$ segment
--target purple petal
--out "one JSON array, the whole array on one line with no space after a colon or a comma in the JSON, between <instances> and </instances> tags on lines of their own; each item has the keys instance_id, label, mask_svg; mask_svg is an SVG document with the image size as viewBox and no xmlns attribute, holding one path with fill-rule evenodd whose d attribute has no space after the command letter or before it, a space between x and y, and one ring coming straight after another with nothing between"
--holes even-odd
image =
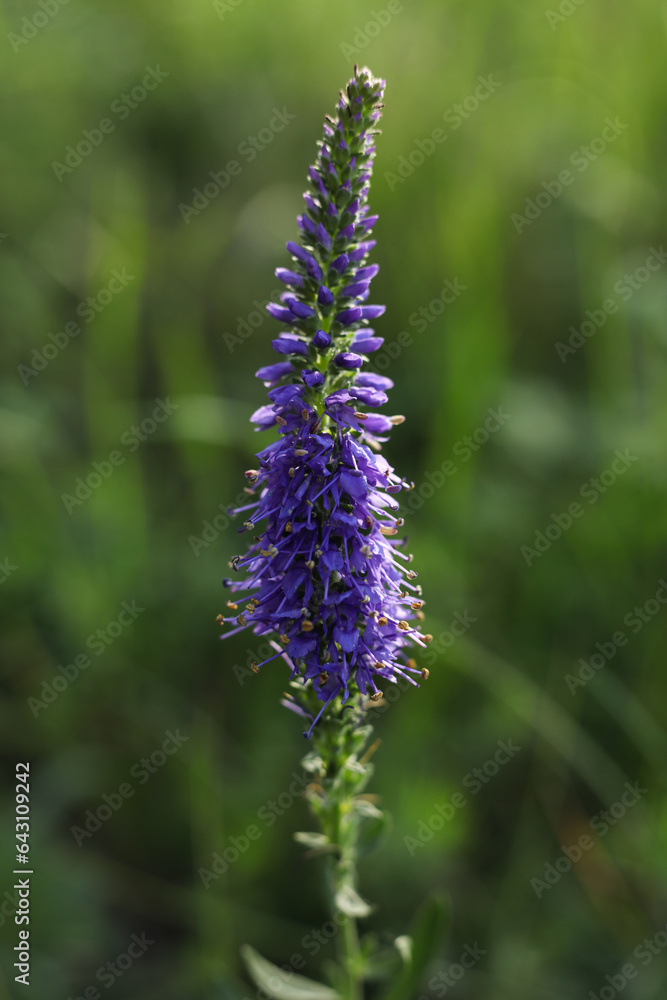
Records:
<instances>
[{"instance_id":1,"label":"purple petal","mask_svg":"<svg viewBox=\"0 0 667 1000\"><path fill-rule=\"evenodd\" d=\"M386 310L386 305L370 305L361 307L362 319L374 319L384 314Z\"/></svg>"},{"instance_id":2,"label":"purple petal","mask_svg":"<svg viewBox=\"0 0 667 1000\"><path fill-rule=\"evenodd\" d=\"M300 288L303 284L303 277L295 272L285 268L280 267L275 270L276 277L285 284L292 285Z\"/></svg>"},{"instance_id":3,"label":"purple petal","mask_svg":"<svg viewBox=\"0 0 667 1000\"><path fill-rule=\"evenodd\" d=\"M388 390L394 387L393 381L388 377L371 372L361 372L355 377L354 384L357 386L369 387L384 391Z\"/></svg>"},{"instance_id":4,"label":"purple petal","mask_svg":"<svg viewBox=\"0 0 667 1000\"><path fill-rule=\"evenodd\" d=\"M333 262L331 266L335 269L342 274L347 268L349 264L349 259L348 254L344 253L337 257Z\"/></svg>"},{"instance_id":5,"label":"purple petal","mask_svg":"<svg viewBox=\"0 0 667 1000\"><path fill-rule=\"evenodd\" d=\"M317 330L312 339L313 346L314 346L318 349L322 349L330 346L332 342L331 336L323 330Z\"/></svg>"},{"instance_id":6,"label":"purple petal","mask_svg":"<svg viewBox=\"0 0 667 1000\"><path fill-rule=\"evenodd\" d=\"M276 423L276 416L272 406L264 405L255 411L250 418L250 422L257 424L261 428L268 428Z\"/></svg>"},{"instance_id":7,"label":"purple petal","mask_svg":"<svg viewBox=\"0 0 667 1000\"><path fill-rule=\"evenodd\" d=\"M272 341L273 349L280 354L292 354L307 355L308 351L308 344L293 334L289 333L282 333L280 337Z\"/></svg>"},{"instance_id":8,"label":"purple petal","mask_svg":"<svg viewBox=\"0 0 667 1000\"><path fill-rule=\"evenodd\" d=\"M328 250L330 249L331 245L331 239L328 233L321 223L317 226L316 237L318 241Z\"/></svg>"},{"instance_id":9,"label":"purple petal","mask_svg":"<svg viewBox=\"0 0 667 1000\"><path fill-rule=\"evenodd\" d=\"M259 378L268 382L274 382L280 379L281 377L294 371L291 362L287 361L285 362L278 362L261 368L254 374Z\"/></svg>"},{"instance_id":10,"label":"purple petal","mask_svg":"<svg viewBox=\"0 0 667 1000\"><path fill-rule=\"evenodd\" d=\"M324 376L318 371L310 369L304 369L300 372L302 377L307 386L311 388L323 384L324 380Z\"/></svg>"},{"instance_id":11,"label":"purple petal","mask_svg":"<svg viewBox=\"0 0 667 1000\"><path fill-rule=\"evenodd\" d=\"M285 323L291 324L293 320L293 316L289 309L276 303L269 303L266 307L267 312L276 319Z\"/></svg>"},{"instance_id":12,"label":"purple petal","mask_svg":"<svg viewBox=\"0 0 667 1000\"><path fill-rule=\"evenodd\" d=\"M346 369L350 369L361 368L363 364L363 359L357 354L349 352L342 352L334 357L334 363L339 367Z\"/></svg>"},{"instance_id":13,"label":"purple petal","mask_svg":"<svg viewBox=\"0 0 667 1000\"><path fill-rule=\"evenodd\" d=\"M362 318L362 307L351 307L353 308L346 309L337 314L335 318L337 322L341 323L344 326L348 326Z\"/></svg>"}]
</instances>

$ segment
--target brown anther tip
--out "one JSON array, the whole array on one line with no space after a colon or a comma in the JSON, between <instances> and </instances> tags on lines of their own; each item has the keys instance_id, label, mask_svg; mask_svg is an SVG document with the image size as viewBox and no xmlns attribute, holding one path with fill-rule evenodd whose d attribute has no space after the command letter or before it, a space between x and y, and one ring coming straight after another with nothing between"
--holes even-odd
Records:
<instances>
[{"instance_id":1,"label":"brown anther tip","mask_svg":"<svg viewBox=\"0 0 667 1000\"><path fill-rule=\"evenodd\" d=\"M256 598L252 598L251 602L255 607L259 606L260 602L260 600Z\"/></svg>"},{"instance_id":2,"label":"brown anther tip","mask_svg":"<svg viewBox=\"0 0 667 1000\"><path fill-rule=\"evenodd\" d=\"M433 636L430 634L425 634L422 636L424 643L429 643L433 641Z\"/></svg>"},{"instance_id":3,"label":"brown anther tip","mask_svg":"<svg viewBox=\"0 0 667 1000\"><path fill-rule=\"evenodd\" d=\"M256 663L252 662L250 666L251 671L255 674L257 674L260 672L260 668L258 667Z\"/></svg>"},{"instance_id":4,"label":"brown anther tip","mask_svg":"<svg viewBox=\"0 0 667 1000\"><path fill-rule=\"evenodd\" d=\"M255 604L250 603L247 605L245 610L250 614L254 613L255 608Z\"/></svg>"},{"instance_id":5,"label":"brown anther tip","mask_svg":"<svg viewBox=\"0 0 667 1000\"><path fill-rule=\"evenodd\" d=\"M416 668L416 662L414 658L411 658L407 660L406 665L407 667L412 668Z\"/></svg>"},{"instance_id":6,"label":"brown anther tip","mask_svg":"<svg viewBox=\"0 0 667 1000\"><path fill-rule=\"evenodd\" d=\"M254 526L253 522L249 521L244 521L243 526L247 529L252 529Z\"/></svg>"},{"instance_id":7,"label":"brown anther tip","mask_svg":"<svg viewBox=\"0 0 667 1000\"><path fill-rule=\"evenodd\" d=\"M301 415L304 420L307 420L310 416L310 412L307 408L303 408L301 412Z\"/></svg>"},{"instance_id":8,"label":"brown anther tip","mask_svg":"<svg viewBox=\"0 0 667 1000\"><path fill-rule=\"evenodd\" d=\"M250 470L246 470L244 474L246 478L251 479L255 479L258 475L258 471L253 469L248 469Z\"/></svg>"},{"instance_id":9,"label":"brown anther tip","mask_svg":"<svg viewBox=\"0 0 667 1000\"><path fill-rule=\"evenodd\" d=\"M301 623L301 627L302 631L306 632L310 632L314 629L314 625L310 620L304 619Z\"/></svg>"},{"instance_id":10,"label":"brown anther tip","mask_svg":"<svg viewBox=\"0 0 667 1000\"><path fill-rule=\"evenodd\" d=\"M360 411L354 411L354 417L358 419L359 420L364 421L368 419L368 414Z\"/></svg>"},{"instance_id":11,"label":"brown anther tip","mask_svg":"<svg viewBox=\"0 0 667 1000\"><path fill-rule=\"evenodd\" d=\"M237 617L237 623L242 626L246 626L247 622L243 614L242 614Z\"/></svg>"},{"instance_id":12,"label":"brown anther tip","mask_svg":"<svg viewBox=\"0 0 667 1000\"><path fill-rule=\"evenodd\" d=\"M255 492L253 488L246 487L242 489L244 493L250 496L253 496Z\"/></svg>"},{"instance_id":13,"label":"brown anther tip","mask_svg":"<svg viewBox=\"0 0 667 1000\"><path fill-rule=\"evenodd\" d=\"M292 529L292 523L288 521L285 525L284 530L286 534L287 534L291 533Z\"/></svg>"},{"instance_id":14,"label":"brown anther tip","mask_svg":"<svg viewBox=\"0 0 667 1000\"><path fill-rule=\"evenodd\" d=\"M406 631L410 629L410 626L408 622L404 620L398 622L398 626L401 630Z\"/></svg>"},{"instance_id":15,"label":"brown anther tip","mask_svg":"<svg viewBox=\"0 0 667 1000\"><path fill-rule=\"evenodd\" d=\"M319 676L320 681L324 684L328 681L329 677L328 673L324 670Z\"/></svg>"},{"instance_id":16,"label":"brown anther tip","mask_svg":"<svg viewBox=\"0 0 667 1000\"><path fill-rule=\"evenodd\" d=\"M222 614L218 614L216 618L216 622L221 625L224 621L224 617Z\"/></svg>"},{"instance_id":17,"label":"brown anther tip","mask_svg":"<svg viewBox=\"0 0 667 1000\"><path fill-rule=\"evenodd\" d=\"M308 453L306 449L295 449L294 454L299 457L301 457L307 455Z\"/></svg>"},{"instance_id":18,"label":"brown anther tip","mask_svg":"<svg viewBox=\"0 0 667 1000\"><path fill-rule=\"evenodd\" d=\"M420 621L424 621L425 619L425 615L423 611L417 611L416 616L417 620Z\"/></svg>"},{"instance_id":19,"label":"brown anther tip","mask_svg":"<svg viewBox=\"0 0 667 1000\"><path fill-rule=\"evenodd\" d=\"M423 602L421 601L414 601L411 605L412 610L417 610L421 608L423 606Z\"/></svg>"},{"instance_id":20,"label":"brown anther tip","mask_svg":"<svg viewBox=\"0 0 667 1000\"><path fill-rule=\"evenodd\" d=\"M429 671L425 666L421 671L421 676L424 680L428 679L429 675Z\"/></svg>"},{"instance_id":21,"label":"brown anther tip","mask_svg":"<svg viewBox=\"0 0 667 1000\"><path fill-rule=\"evenodd\" d=\"M277 415L276 418L277 423L282 426L285 426L287 421L281 416Z\"/></svg>"},{"instance_id":22,"label":"brown anther tip","mask_svg":"<svg viewBox=\"0 0 667 1000\"><path fill-rule=\"evenodd\" d=\"M387 624L388 624L388 620L385 616L381 616L376 620L378 621L378 625L383 626Z\"/></svg>"},{"instance_id":23,"label":"brown anther tip","mask_svg":"<svg viewBox=\"0 0 667 1000\"><path fill-rule=\"evenodd\" d=\"M397 527L400 527L404 526L405 522L403 518L399 517L396 521L395 523Z\"/></svg>"},{"instance_id":24,"label":"brown anther tip","mask_svg":"<svg viewBox=\"0 0 667 1000\"><path fill-rule=\"evenodd\" d=\"M381 525L379 529L381 534L385 536L392 536L397 534L397 530L393 527L389 527Z\"/></svg>"},{"instance_id":25,"label":"brown anther tip","mask_svg":"<svg viewBox=\"0 0 667 1000\"><path fill-rule=\"evenodd\" d=\"M375 702L381 699L383 695L383 691L377 691L372 695L370 696L370 700L374 702Z\"/></svg>"},{"instance_id":26,"label":"brown anther tip","mask_svg":"<svg viewBox=\"0 0 667 1000\"><path fill-rule=\"evenodd\" d=\"M392 424L399 425L403 423L406 419L404 415L396 415L389 418Z\"/></svg>"},{"instance_id":27,"label":"brown anther tip","mask_svg":"<svg viewBox=\"0 0 667 1000\"><path fill-rule=\"evenodd\" d=\"M287 645L288 644L290 640L288 635L287 635L283 633L279 636L281 642L285 645Z\"/></svg>"},{"instance_id":28,"label":"brown anther tip","mask_svg":"<svg viewBox=\"0 0 667 1000\"><path fill-rule=\"evenodd\" d=\"M307 568L311 569L312 570L315 566L315 562L312 560L307 560L305 564Z\"/></svg>"},{"instance_id":29,"label":"brown anther tip","mask_svg":"<svg viewBox=\"0 0 667 1000\"><path fill-rule=\"evenodd\" d=\"M294 467L290 467L288 471L288 473L289 477L293 477L295 474L296 470Z\"/></svg>"}]
</instances>

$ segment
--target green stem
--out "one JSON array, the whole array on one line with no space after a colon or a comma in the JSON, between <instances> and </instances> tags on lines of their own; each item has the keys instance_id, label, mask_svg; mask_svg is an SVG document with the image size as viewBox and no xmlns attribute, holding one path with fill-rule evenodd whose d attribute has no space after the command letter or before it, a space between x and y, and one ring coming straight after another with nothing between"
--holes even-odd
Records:
<instances>
[{"instance_id":1,"label":"green stem","mask_svg":"<svg viewBox=\"0 0 667 1000\"><path fill-rule=\"evenodd\" d=\"M324 721L316 735L310 767L317 767L317 777L311 786L308 795L311 807L327 840L329 851L328 877L332 915L340 926L337 948L342 971L339 989L342 1000L363 1000L364 961L355 920L366 908L357 891L357 863L359 855L361 830L358 798L371 775L372 767L361 754L371 730L360 726L362 699L358 696L352 702L352 710ZM336 919L339 913L345 920Z\"/></svg>"},{"instance_id":2,"label":"green stem","mask_svg":"<svg viewBox=\"0 0 667 1000\"><path fill-rule=\"evenodd\" d=\"M341 959L347 972L348 1000L363 1000L363 995L360 983L355 972L359 965L359 942L355 918L349 916L343 926L341 940L342 944L341 951Z\"/></svg>"}]
</instances>

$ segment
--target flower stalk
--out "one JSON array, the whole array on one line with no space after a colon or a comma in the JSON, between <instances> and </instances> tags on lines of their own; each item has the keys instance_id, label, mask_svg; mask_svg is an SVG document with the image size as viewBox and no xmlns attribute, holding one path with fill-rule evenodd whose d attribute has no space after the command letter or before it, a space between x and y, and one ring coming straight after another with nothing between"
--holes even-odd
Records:
<instances>
[{"instance_id":1,"label":"flower stalk","mask_svg":"<svg viewBox=\"0 0 667 1000\"><path fill-rule=\"evenodd\" d=\"M393 381L369 369L369 357L384 343L369 324L383 315L385 306L368 303L371 283L380 268L367 259L376 242L370 237L378 217L370 213L368 198L385 83L357 66L332 115L326 117L315 163L309 168L304 210L298 217L299 241L286 243L292 262L275 273L287 290L266 309L284 327L272 344L280 360L257 370L270 399L250 417L258 430L278 429L278 438L257 454L258 466L246 472L248 502L231 513L244 514L242 529L253 536L245 554L234 556L229 565L242 578L222 580L231 592L226 614L218 616L226 638L246 629L267 637L274 654L250 668L256 673L278 659L290 668L290 681L282 703L301 718L312 747L302 762L311 780L305 795L320 831L295 835L312 853L326 855L332 915L341 917L339 943L340 968L332 990L299 976L297 985L281 988L280 997L308 997L320 1000L363 1000L363 984L377 959L371 942L359 939L356 922L372 913L357 887L359 859L379 841L386 819L365 789L372 773L365 711L381 698L385 686L405 677L414 687L429 674L412 659L410 647L424 647L433 637L421 632L423 600L405 543L396 494L414 486L398 476L382 454L382 445L403 416L382 414ZM261 985L270 981L274 968L247 946L243 954L253 977ZM413 988L405 962L405 1000ZM387 968L400 965L398 948L392 952Z\"/></svg>"}]
</instances>

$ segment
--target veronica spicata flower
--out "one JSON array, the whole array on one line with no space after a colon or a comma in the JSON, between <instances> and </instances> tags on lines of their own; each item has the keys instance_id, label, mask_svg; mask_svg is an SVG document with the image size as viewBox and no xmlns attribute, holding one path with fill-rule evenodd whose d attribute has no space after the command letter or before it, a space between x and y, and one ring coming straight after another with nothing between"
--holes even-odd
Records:
<instances>
[{"instance_id":1,"label":"veronica spicata flower","mask_svg":"<svg viewBox=\"0 0 667 1000\"><path fill-rule=\"evenodd\" d=\"M250 417L259 431L277 426L280 436L257 455L259 467L246 473L251 502L233 513L245 513L244 528L255 536L245 555L232 558L231 567L246 574L240 582L223 581L234 593L247 591L249 601L242 611L234 600L226 602L233 615L218 620L235 626L226 636L250 627L258 635L269 635L276 654L264 663L282 657L298 679L324 703L315 716L308 702L287 696L286 704L310 720L308 738L323 711L339 695L344 703L352 693L378 700L381 681L396 683L398 677L427 676L406 653L409 645L431 641L412 622L423 618L421 591L397 533L403 524L394 495L410 485L397 476L380 452L388 432L404 418L376 412L387 403L391 379L363 369L369 355L384 343L367 324L383 314L385 306L368 304L371 281L380 268L366 260L376 241L368 239L376 221L367 204L384 83L358 67L341 96L334 116L327 116L315 164L310 167L304 212L297 217L300 241L286 243L293 262L275 271L287 289L267 310L284 328L272 344L280 359L256 372L267 388L270 401Z\"/></svg>"}]
</instances>

